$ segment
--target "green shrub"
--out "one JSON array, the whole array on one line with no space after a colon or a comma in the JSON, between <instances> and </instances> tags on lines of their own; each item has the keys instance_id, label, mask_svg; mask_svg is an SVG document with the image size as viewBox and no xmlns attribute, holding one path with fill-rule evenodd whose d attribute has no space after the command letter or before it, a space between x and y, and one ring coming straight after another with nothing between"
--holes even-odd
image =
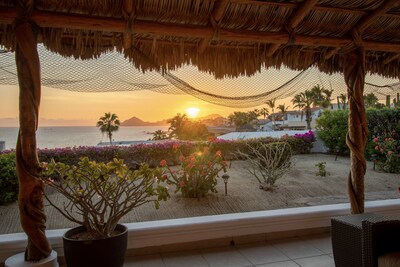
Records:
<instances>
[{"instance_id":1,"label":"green shrub","mask_svg":"<svg viewBox=\"0 0 400 267\"><path fill-rule=\"evenodd\" d=\"M372 108L366 110L366 115L368 126L368 132L366 148L366 157L370 159L370 155L377 153L374 151L375 145L372 140L376 137L381 138L392 138L395 140L400 140L400 108L391 109L387 108L381 109L376 109ZM336 148L339 147L339 154L348 154L349 150L345 141L348 128L348 111L339 110L335 111L327 110L323 112L321 117L317 119L316 123L317 134L320 139L324 142L326 147L332 152L336 152Z\"/></svg>"},{"instance_id":2,"label":"green shrub","mask_svg":"<svg viewBox=\"0 0 400 267\"><path fill-rule=\"evenodd\" d=\"M330 174L326 171L326 162L320 162L314 165L318 168L318 173L317 171L316 176L319 176L324 177Z\"/></svg>"},{"instance_id":3,"label":"green shrub","mask_svg":"<svg viewBox=\"0 0 400 267\"><path fill-rule=\"evenodd\" d=\"M339 154L349 154L349 149L346 144L346 136L348 129L347 121L348 119L348 110L339 110L335 111L325 110L322 114L316 121L316 128L318 137L323 141L325 145L329 150L330 153L336 153L336 149L339 148Z\"/></svg>"},{"instance_id":4,"label":"green shrub","mask_svg":"<svg viewBox=\"0 0 400 267\"><path fill-rule=\"evenodd\" d=\"M0 205L4 205L15 201L18 197L18 179L16 173L16 165L15 152L5 154L1 154L0 157Z\"/></svg>"}]
</instances>

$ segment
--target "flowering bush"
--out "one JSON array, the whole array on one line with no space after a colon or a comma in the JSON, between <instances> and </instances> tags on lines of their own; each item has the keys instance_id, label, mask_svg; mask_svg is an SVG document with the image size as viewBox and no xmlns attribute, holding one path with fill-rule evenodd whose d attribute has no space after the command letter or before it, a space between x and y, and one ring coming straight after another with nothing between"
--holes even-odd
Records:
<instances>
[{"instance_id":1,"label":"flowering bush","mask_svg":"<svg viewBox=\"0 0 400 267\"><path fill-rule=\"evenodd\" d=\"M375 146L374 149L376 153L377 157L377 166L382 170L386 172L393 173L400 173L400 141L392 138L387 138L381 139L376 137L372 139Z\"/></svg>"},{"instance_id":2,"label":"flowering bush","mask_svg":"<svg viewBox=\"0 0 400 267\"><path fill-rule=\"evenodd\" d=\"M295 133L294 138L304 139L303 140L308 143L312 143L316 140L315 135L313 131L309 130L309 131L303 134L296 134Z\"/></svg>"},{"instance_id":3,"label":"flowering bush","mask_svg":"<svg viewBox=\"0 0 400 267\"><path fill-rule=\"evenodd\" d=\"M180 155L178 164L181 167L177 170L173 169L168 165L166 160L160 160L160 166L164 169L162 179L171 185L175 185L176 188L175 193L181 191L183 197L199 198L205 196L209 191L213 192L217 192L216 188L218 173L222 170L226 173L226 162L223 160L221 151L217 151L214 153L210 152L209 146L205 146L202 151L198 151L193 153L188 156ZM175 146L176 153L178 153L179 147Z\"/></svg>"}]
</instances>

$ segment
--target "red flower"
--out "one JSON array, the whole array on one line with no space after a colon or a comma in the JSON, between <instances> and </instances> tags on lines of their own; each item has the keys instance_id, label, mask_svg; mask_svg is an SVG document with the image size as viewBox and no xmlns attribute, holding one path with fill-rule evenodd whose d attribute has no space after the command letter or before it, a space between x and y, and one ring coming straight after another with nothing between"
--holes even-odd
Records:
<instances>
[{"instance_id":1,"label":"red flower","mask_svg":"<svg viewBox=\"0 0 400 267\"><path fill-rule=\"evenodd\" d=\"M166 160L161 160L160 163L161 168L162 167L166 166L167 163Z\"/></svg>"},{"instance_id":2,"label":"red flower","mask_svg":"<svg viewBox=\"0 0 400 267\"><path fill-rule=\"evenodd\" d=\"M179 187L184 188L182 187L186 187L186 185L184 181L180 181L179 183Z\"/></svg>"},{"instance_id":3,"label":"red flower","mask_svg":"<svg viewBox=\"0 0 400 267\"><path fill-rule=\"evenodd\" d=\"M221 151L217 151L216 154L216 156L221 157L222 155Z\"/></svg>"},{"instance_id":4,"label":"red flower","mask_svg":"<svg viewBox=\"0 0 400 267\"><path fill-rule=\"evenodd\" d=\"M167 174L163 174L165 175L162 175L161 179L162 181L166 181L168 179L168 175Z\"/></svg>"},{"instance_id":5,"label":"red flower","mask_svg":"<svg viewBox=\"0 0 400 267\"><path fill-rule=\"evenodd\" d=\"M179 144L178 143L174 143L172 146L173 151L174 150L177 150L179 148Z\"/></svg>"}]
</instances>

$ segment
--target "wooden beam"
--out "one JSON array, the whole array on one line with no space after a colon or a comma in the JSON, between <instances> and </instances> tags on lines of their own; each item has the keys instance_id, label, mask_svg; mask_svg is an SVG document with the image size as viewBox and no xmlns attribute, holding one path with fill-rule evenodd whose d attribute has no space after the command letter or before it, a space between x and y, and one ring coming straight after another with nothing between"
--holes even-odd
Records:
<instances>
[{"instance_id":1,"label":"wooden beam","mask_svg":"<svg viewBox=\"0 0 400 267\"><path fill-rule=\"evenodd\" d=\"M397 5L399 5L399 0L386 0L383 4L373 11L366 16L361 19L354 28L354 30L358 32L360 34L379 17L383 15L393 7Z\"/></svg>"},{"instance_id":2,"label":"wooden beam","mask_svg":"<svg viewBox=\"0 0 400 267\"><path fill-rule=\"evenodd\" d=\"M294 3L281 2L275 1L270 1L248 0L231 0L231 3L236 4L241 4L257 6L262 6L281 7L290 9L294 9L297 8L298 4ZM356 14L362 16L368 14L368 11L358 9L350 8L339 7L327 6L315 5L312 9L316 11L327 12L341 13ZM387 13L382 15L382 16L387 17L392 17L397 18L400 16L397 14L393 13Z\"/></svg>"},{"instance_id":3,"label":"wooden beam","mask_svg":"<svg viewBox=\"0 0 400 267\"><path fill-rule=\"evenodd\" d=\"M286 30L290 31L290 32L297 27L304 18L312 9L316 4L319 0L307 0L301 4L294 12L290 17L286 26ZM280 44L271 44L266 50L266 56L270 57L271 56L273 55L280 46Z\"/></svg>"},{"instance_id":4,"label":"wooden beam","mask_svg":"<svg viewBox=\"0 0 400 267\"><path fill-rule=\"evenodd\" d=\"M324 59L327 60L334 56L338 51L341 48L332 48L328 50L327 50L324 55Z\"/></svg>"},{"instance_id":5,"label":"wooden beam","mask_svg":"<svg viewBox=\"0 0 400 267\"><path fill-rule=\"evenodd\" d=\"M392 55L387 57L383 62L383 64L388 64L394 60L395 60L400 58L400 53L396 54L392 54Z\"/></svg>"},{"instance_id":6,"label":"wooden beam","mask_svg":"<svg viewBox=\"0 0 400 267\"><path fill-rule=\"evenodd\" d=\"M211 15L212 17L209 21L213 20L215 24L216 23L218 24L222 18L226 9L227 5L229 4L229 0L218 0L215 4L213 11ZM200 54L204 53L205 50L212 38L204 38L200 43L199 45L198 52Z\"/></svg>"},{"instance_id":7,"label":"wooden beam","mask_svg":"<svg viewBox=\"0 0 400 267\"><path fill-rule=\"evenodd\" d=\"M131 18L132 20L132 16L134 13L134 4L133 6L134 1L130 0L123 0L122 5L122 9L124 14L125 14L127 22L127 27L128 27L127 31L123 34L123 45L124 49L128 49L131 47L132 43L131 22L132 24Z\"/></svg>"},{"instance_id":8,"label":"wooden beam","mask_svg":"<svg viewBox=\"0 0 400 267\"><path fill-rule=\"evenodd\" d=\"M317 0L307 0L301 4L295 11L291 16L288 21L288 28L293 29L297 27L304 18L312 9L316 4L319 1Z\"/></svg>"},{"instance_id":9,"label":"wooden beam","mask_svg":"<svg viewBox=\"0 0 400 267\"><path fill-rule=\"evenodd\" d=\"M35 11L31 17L39 27L52 28L86 30L123 33L126 28L126 21L121 19L94 17L90 17L79 15L73 15L50 12L39 11ZM170 36L200 38L211 38L214 34L214 29L209 26L195 26L176 24L166 24L154 23L143 21L135 21L134 33L162 36ZM285 32L277 32L239 31L232 31L221 29L219 37L221 41L251 42L284 44L289 41L289 34ZM326 37L296 35L295 45L333 47L343 47L354 41L350 38ZM398 43L393 43L370 41L364 41L363 42L366 50L400 53L400 47ZM15 9L11 8L2 8L0 11L0 23L5 24L12 24L16 15Z\"/></svg>"}]
</instances>

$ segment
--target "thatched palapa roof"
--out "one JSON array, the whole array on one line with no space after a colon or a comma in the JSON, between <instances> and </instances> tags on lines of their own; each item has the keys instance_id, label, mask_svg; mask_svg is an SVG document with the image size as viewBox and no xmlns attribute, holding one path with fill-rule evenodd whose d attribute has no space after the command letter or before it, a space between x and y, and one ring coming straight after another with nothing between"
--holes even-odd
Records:
<instances>
[{"instance_id":1,"label":"thatched palapa roof","mask_svg":"<svg viewBox=\"0 0 400 267\"><path fill-rule=\"evenodd\" d=\"M307 68L314 62L320 70L330 73L341 71L341 56L354 46L354 42L361 42L366 50L366 72L394 78L400 78L400 1L396 0L285 0L273 1L251 0L179 0L141 0L137 1L113 0L80 1L76 0L64 1L42 1L35 1L32 7L32 19L40 28L39 40L49 49L62 55L85 59L94 58L105 52L115 49L122 52L135 66L144 70L154 68L142 54L154 59L161 67L170 70L178 68L187 62L196 65L200 70L212 73L217 77L236 77L242 75L251 75L265 67L280 67L284 65L290 68L300 70ZM15 47L12 24L17 14L15 0L0 0L0 44L11 50Z\"/></svg>"},{"instance_id":2,"label":"thatched palapa roof","mask_svg":"<svg viewBox=\"0 0 400 267\"><path fill-rule=\"evenodd\" d=\"M20 94L20 128L16 152L18 177L20 183L19 204L21 224L28 237L28 246L25 253L25 260L34 261L50 256L51 248L45 234L45 220L43 200L43 185L40 181L39 166L36 148L36 138L41 90L40 61L37 50L37 42L43 43L48 49L64 56L72 56L78 59L95 58L108 51L116 50L122 53L140 70L173 70L190 63L218 78L223 77L251 76L263 68L287 66L292 69L303 70L312 65L327 73L342 72L347 88L349 116L349 129L346 142L351 151L348 190L352 213L364 213L364 176L366 169L364 151L368 132L363 97L366 72L392 78L400 78L400 0L392 0L203 0L63 0L0 0L0 45L15 52Z\"/></svg>"}]
</instances>

